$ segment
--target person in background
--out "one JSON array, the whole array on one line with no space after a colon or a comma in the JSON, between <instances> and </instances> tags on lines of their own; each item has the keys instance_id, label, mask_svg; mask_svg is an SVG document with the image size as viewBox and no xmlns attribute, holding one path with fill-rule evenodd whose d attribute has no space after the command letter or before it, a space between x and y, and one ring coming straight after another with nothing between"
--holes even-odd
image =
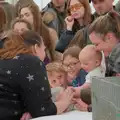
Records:
<instances>
[{"instance_id":1,"label":"person in background","mask_svg":"<svg viewBox=\"0 0 120 120\"><path fill-rule=\"evenodd\" d=\"M5 13L6 19L6 23L4 24L6 24L4 29L6 30L4 31L10 30L11 25L11 21L16 17L15 14L15 7L11 4L10 4L4 0L0 0L0 7L2 7Z\"/></svg>"},{"instance_id":2,"label":"person in background","mask_svg":"<svg viewBox=\"0 0 120 120\"><path fill-rule=\"evenodd\" d=\"M18 33L21 34L26 31L31 30L33 29L30 23L23 19L16 18L18 19L13 20L11 26L11 28L13 31Z\"/></svg>"},{"instance_id":3,"label":"person in background","mask_svg":"<svg viewBox=\"0 0 120 120\"><path fill-rule=\"evenodd\" d=\"M25 31L21 36L18 34L11 32L8 35L5 41L4 46L4 47L0 49L0 69L1 67L0 74L0 87L1 91L0 98L0 113L2 114L0 117L1 120L17 120L21 118L22 114L26 111L27 111L31 114L32 118L36 118L37 117L51 115L60 114L68 107L73 96L73 90L69 88L64 91L60 96L58 101L54 103L52 102L51 97L50 85L49 84L45 67L43 63L43 61L45 57L45 46L43 42L42 37L39 36L39 34L32 31Z\"/></svg>"},{"instance_id":4,"label":"person in background","mask_svg":"<svg viewBox=\"0 0 120 120\"><path fill-rule=\"evenodd\" d=\"M0 17L1 15L0 20L0 39L2 39L4 35L3 34L5 30L6 22L6 16L4 10L2 6L0 6Z\"/></svg>"},{"instance_id":5,"label":"person in background","mask_svg":"<svg viewBox=\"0 0 120 120\"><path fill-rule=\"evenodd\" d=\"M46 7L42 9L42 17L43 21L48 27L52 28L57 32L58 38L61 36L61 33L64 28L64 20L66 16L66 8L67 0L52 0L46 5L48 6L44 6Z\"/></svg>"},{"instance_id":6,"label":"person in background","mask_svg":"<svg viewBox=\"0 0 120 120\"><path fill-rule=\"evenodd\" d=\"M20 18L23 19L27 20L32 26L34 31L38 32L43 38L46 48L46 52L47 56L46 61L49 61L45 63L49 63L49 62L54 60L54 56L55 48L52 46L56 46L52 44L54 43L52 37L50 36L50 32L48 28L42 21L42 17L40 13L39 7L35 4L30 4L26 5L27 4L23 5L22 6L19 12Z\"/></svg>"},{"instance_id":7,"label":"person in background","mask_svg":"<svg viewBox=\"0 0 120 120\"><path fill-rule=\"evenodd\" d=\"M68 15L65 19L66 25L66 27L64 31L61 35L60 39L57 44L56 46L56 50L60 52L64 52L64 50L68 47L69 43L73 40L72 39L78 30L79 30L85 27L91 23L92 19L91 15L91 11L90 7L89 2L88 0L68 0L67 11L68 9Z\"/></svg>"},{"instance_id":8,"label":"person in background","mask_svg":"<svg viewBox=\"0 0 120 120\"><path fill-rule=\"evenodd\" d=\"M93 14L94 20L98 17L107 13L112 10L115 10L113 4L114 0L91 0L92 3L94 8L95 8L95 13Z\"/></svg>"},{"instance_id":9,"label":"person in background","mask_svg":"<svg viewBox=\"0 0 120 120\"><path fill-rule=\"evenodd\" d=\"M19 12L22 6L24 5L35 4L34 0L17 0L19 1L14 1L16 2L15 7L16 16L19 16Z\"/></svg>"}]
</instances>

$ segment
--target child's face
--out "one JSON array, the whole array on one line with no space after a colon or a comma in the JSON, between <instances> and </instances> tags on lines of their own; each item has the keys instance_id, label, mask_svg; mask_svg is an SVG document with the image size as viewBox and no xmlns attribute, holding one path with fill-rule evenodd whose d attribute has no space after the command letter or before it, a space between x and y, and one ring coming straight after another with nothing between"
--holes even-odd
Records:
<instances>
[{"instance_id":1,"label":"child's face","mask_svg":"<svg viewBox=\"0 0 120 120\"><path fill-rule=\"evenodd\" d=\"M68 75L75 77L78 73L80 71L81 67L79 60L79 59L76 58L69 55L65 57L63 61L63 65L66 70L68 73Z\"/></svg>"},{"instance_id":2,"label":"child's face","mask_svg":"<svg viewBox=\"0 0 120 120\"><path fill-rule=\"evenodd\" d=\"M48 78L51 88L63 86L61 87L64 87L66 86L66 81L65 83L66 79L66 77L65 73L59 72L57 72L53 71L55 72L51 72L49 73L48 71Z\"/></svg>"},{"instance_id":3,"label":"child's face","mask_svg":"<svg viewBox=\"0 0 120 120\"><path fill-rule=\"evenodd\" d=\"M84 56L80 56L79 58L81 65L82 68L87 72L89 72L96 68L98 65L98 61L94 58L89 58L88 60L88 58Z\"/></svg>"}]
</instances>

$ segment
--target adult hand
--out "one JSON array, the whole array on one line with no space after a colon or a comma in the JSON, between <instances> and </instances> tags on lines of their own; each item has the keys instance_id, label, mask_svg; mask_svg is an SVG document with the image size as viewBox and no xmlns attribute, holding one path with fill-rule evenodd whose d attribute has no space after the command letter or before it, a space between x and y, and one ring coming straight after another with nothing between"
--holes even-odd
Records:
<instances>
[{"instance_id":1,"label":"adult hand","mask_svg":"<svg viewBox=\"0 0 120 120\"><path fill-rule=\"evenodd\" d=\"M69 106L71 103L72 99L74 95L74 91L73 88L69 87L63 91L58 95L60 96L57 96L57 101L63 101L63 102L67 104L65 105Z\"/></svg>"},{"instance_id":2,"label":"adult hand","mask_svg":"<svg viewBox=\"0 0 120 120\"><path fill-rule=\"evenodd\" d=\"M75 87L73 88L74 90L74 98L80 98L81 87Z\"/></svg>"},{"instance_id":3,"label":"adult hand","mask_svg":"<svg viewBox=\"0 0 120 120\"><path fill-rule=\"evenodd\" d=\"M76 103L75 106L78 110L83 111L87 111L88 105L85 103L80 99L76 99Z\"/></svg>"},{"instance_id":4,"label":"adult hand","mask_svg":"<svg viewBox=\"0 0 120 120\"><path fill-rule=\"evenodd\" d=\"M21 120L29 120L33 117L29 114L31 113L25 112L27 113L24 113L20 119Z\"/></svg>"},{"instance_id":5,"label":"adult hand","mask_svg":"<svg viewBox=\"0 0 120 120\"><path fill-rule=\"evenodd\" d=\"M72 31L73 26L74 22L74 18L71 16L69 16L65 18L65 21L67 26L67 30L71 30Z\"/></svg>"}]
</instances>

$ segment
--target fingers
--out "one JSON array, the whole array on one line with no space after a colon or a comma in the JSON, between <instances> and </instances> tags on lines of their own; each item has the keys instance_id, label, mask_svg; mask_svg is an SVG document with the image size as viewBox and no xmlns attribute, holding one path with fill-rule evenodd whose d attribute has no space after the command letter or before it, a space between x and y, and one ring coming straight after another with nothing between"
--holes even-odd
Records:
<instances>
[{"instance_id":1,"label":"fingers","mask_svg":"<svg viewBox=\"0 0 120 120\"><path fill-rule=\"evenodd\" d=\"M65 18L65 22L68 23L75 21L73 20L75 19L71 16L69 16Z\"/></svg>"},{"instance_id":2,"label":"fingers","mask_svg":"<svg viewBox=\"0 0 120 120\"><path fill-rule=\"evenodd\" d=\"M67 88L65 91L67 96L69 97L69 100L73 100L72 99L74 95L74 93L72 89L72 88Z\"/></svg>"},{"instance_id":3,"label":"fingers","mask_svg":"<svg viewBox=\"0 0 120 120\"><path fill-rule=\"evenodd\" d=\"M27 112L23 114L22 118L19 119L21 120L30 120L32 118L30 114L30 113Z\"/></svg>"}]
</instances>

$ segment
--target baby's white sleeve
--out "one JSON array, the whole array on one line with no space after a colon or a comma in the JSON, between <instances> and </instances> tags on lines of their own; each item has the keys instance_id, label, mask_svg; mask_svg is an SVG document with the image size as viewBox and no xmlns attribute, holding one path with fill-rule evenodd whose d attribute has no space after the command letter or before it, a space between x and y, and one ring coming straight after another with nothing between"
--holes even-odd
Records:
<instances>
[{"instance_id":1,"label":"baby's white sleeve","mask_svg":"<svg viewBox=\"0 0 120 120\"><path fill-rule=\"evenodd\" d=\"M89 72L86 76L86 83L91 83L90 76Z\"/></svg>"}]
</instances>

